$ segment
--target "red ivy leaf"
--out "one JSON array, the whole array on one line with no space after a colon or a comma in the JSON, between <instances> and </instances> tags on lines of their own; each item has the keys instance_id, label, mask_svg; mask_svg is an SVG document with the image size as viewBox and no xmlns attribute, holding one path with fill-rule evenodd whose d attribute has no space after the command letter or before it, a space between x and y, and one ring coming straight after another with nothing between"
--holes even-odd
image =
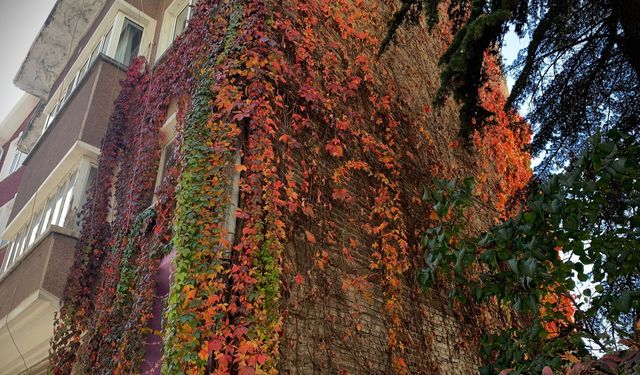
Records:
<instances>
[{"instance_id":1,"label":"red ivy leaf","mask_svg":"<svg viewBox=\"0 0 640 375\"><path fill-rule=\"evenodd\" d=\"M341 188L343 189L334 189L332 196L333 199L340 200L345 202L349 202L352 198L351 196L348 192L346 188Z\"/></svg>"},{"instance_id":2,"label":"red ivy leaf","mask_svg":"<svg viewBox=\"0 0 640 375\"><path fill-rule=\"evenodd\" d=\"M334 139L325 145L325 150L331 155L335 157L342 157L344 153L342 146L340 146L339 142L341 142L337 139Z\"/></svg>"},{"instance_id":3,"label":"red ivy leaf","mask_svg":"<svg viewBox=\"0 0 640 375\"><path fill-rule=\"evenodd\" d=\"M305 215L310 217L313 218L315 217L315 214L313 208L310 206L304 206L303 205L302 210Z\"/></svg>"},{"instance_id":4,"label":"red ivy leaf","mask_svg":"<svg viewBox=\"0 0 640 375\"><path fill-rule=\"evenodd\" d=\"M214 339L208 343L208 349L209 353L210 353L214 351L218 352L222 350L223 345L222 341L218 339Z\"/></svg>"}]
</instances>

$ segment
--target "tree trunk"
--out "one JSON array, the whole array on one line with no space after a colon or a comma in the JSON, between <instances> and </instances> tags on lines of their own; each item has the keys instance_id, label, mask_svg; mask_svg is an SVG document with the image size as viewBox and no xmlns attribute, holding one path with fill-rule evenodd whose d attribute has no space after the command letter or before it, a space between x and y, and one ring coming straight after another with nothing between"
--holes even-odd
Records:
<instances>
[{"instance_id":1,"label":"tree trunk","mask_svg":"<svg viewBox=\"0 0 640 375\"><path fill-rule=\"evenodd\" d=\"M622 34L619 38L621 49L634 69L640 80L640 0L619 0L614 2L622 30Z\"/></svg>"}]
</instances>

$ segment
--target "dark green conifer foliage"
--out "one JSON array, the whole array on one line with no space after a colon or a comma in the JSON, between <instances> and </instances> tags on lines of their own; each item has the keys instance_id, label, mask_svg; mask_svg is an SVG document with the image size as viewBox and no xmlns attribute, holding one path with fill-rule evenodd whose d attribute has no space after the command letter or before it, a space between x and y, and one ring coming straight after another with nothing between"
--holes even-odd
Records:
<instances>
[{"instance_id":1,"label":"dark green conifer foliage","mask_svg":"<svg viewBox=\"0 0 640 375\"><path fill-rule=\"evenodd\" d=\"M440 60L445 67L441 77L441 87L434 100L437 105L450 94L461 103L461 135L465 136L482 126L487 115L478 104L478 89L486 78L483 74L483 57L488 48L496 50L506 32L513 27L518 35L530 37L530 43L526 51L522 51L511 70L519 71L508 102L509 106L524 106L529 112L528 119L536 131L532 147L533 154L545 157L537 171L541 175L562 166L583 148L587 139L599 130L606 134L611 128L636 135L640 127L640 0L403 0L400 8L391 19L387 34L380 48L381 54L388 47L399 27L416 11L423 11L431 28L436 25L441 11L446 10L454 32L454 40Z\"/></svg>"}]
</instances>

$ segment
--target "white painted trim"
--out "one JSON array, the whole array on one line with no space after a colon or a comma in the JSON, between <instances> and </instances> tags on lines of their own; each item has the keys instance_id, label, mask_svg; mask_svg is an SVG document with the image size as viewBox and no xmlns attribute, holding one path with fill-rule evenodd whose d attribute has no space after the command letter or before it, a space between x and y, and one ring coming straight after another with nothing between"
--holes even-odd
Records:
<instances>
[{"instance_id":1,"label":"white painted trim","mask_svg":"<svg viewBox=\"0 0 640 375\"><path fill-rule=\"evenodd\" d=\"M4 144L9 141L15 132L38 104L39 99L34 96L25 93L6 116L0 122L0 144Z\"/></svg>"},{"instance_id":2,"label":"white painted trim","mask_svg":"<svg viewBox=\"0 0 640 375\"><path fill-rule=\"evenodd\" d=\"M3 360L0 364L0 374L15 374L24 372L24 365L23 358L32 371L42 367L42 363L47 357L51 338L53 334L53 321L55 312L59 310L59 302L58 298L39 288L24 300L8 314L0 319L0 346L3 350L0 355ZM10 338L8 328L16 342ZM16 348L17 344L20 353Z\"/></svg>"},{"instance_id":3,"label":"white painted trim","mask_svg":"<svg viewBox=\"0 0 640 375\"><path fill-rule=\"evenodd\" d=\"M186 5L193 3L192 0L174 0L165 10L158 40L158 46L155 59L157 62L166 50L172 45L174 40L173 37L176 19L180 11L182 11Z\"/></svg>"},{"instance_id":4,"label":"white painted trim","mask_svg":"<svg viewBox=\"0 0 640 375\"><path fill-rule=\"evenodd\" d=\"M56 104L63 98L61 96L74 78L77 72L79 72L90 57L92 52L112 26L115 26L111 34L106 55L113 58L117 45L117 40L122 27L122 23L125 17L129 18L140 25L144 27L139 53L149 59L155 32L156 22L153 18L124 0L116 0L102 19L91 37L87 42L66 75L50 98L43 111L44 114L48 115Z\"/></svg>"},{"instance_id":5,"label":"white painted trim","mask_svg":"<svg viewBox=\"0 0 640 375\"><path fill-rule=\"evenodd\" d=\"M51 194L53 194L65 177L66 177L76 169L82 159L88 159L88 162L97 163L100 150L96 147L78 139L47 177L25 205L21 209L7 226L0 238L5 239L11 239L21 230L23 226L28 225L31 218L31 213L34 207L38 208L44 205Z\"/></svg>"}]
</instances>

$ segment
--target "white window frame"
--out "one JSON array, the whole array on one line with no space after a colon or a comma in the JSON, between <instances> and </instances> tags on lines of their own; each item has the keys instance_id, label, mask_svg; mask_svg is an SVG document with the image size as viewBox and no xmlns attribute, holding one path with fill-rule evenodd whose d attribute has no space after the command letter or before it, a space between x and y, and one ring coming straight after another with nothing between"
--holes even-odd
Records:
<instances>
[{"instance_id":1,"label":"white window frame","mask_svg":"<svg viewBox=\"0 0 640 375\"><path fill-rule=\"evenodd\" d=\"M86 198L86 192L88 188L90 172L96 165L87 159L81 159L76 168L59 182L58 186L51 193L42 206L36 206L35 214L26 222L8 246L8 250L0 267L0 275L5 272L33 247L39 240L53 226L64 227L70 230L77 230L77 222L72 220L71 213L79 213Z\"/></svg>"},{"instance_id":2,"label":"white window frame","mask_svg":"<svg viewBox=\"0 0 640 375\"><path fill-rule=\"evenodd\" d=\"M162 182L162 177L164 173L164 165L167 157L166 153L168 145L174 143L176 139L176 127L177 121L176 117L178 113L174 111L167 119L164 124L160 130L160 133L164 141L161 146L161 155L159 163L158 172L156 177L155 190L158 189ZM174 148L174 153L176 151Z\"/></svg>"},{"instance_id":3,"label":"white window frame","mask_svg":"<svg viewBox=\"0 0 640 375\"><path fill-rule=\"evenodd\" d=\"M3 163L2 167L0 170L0 180L2 180L10 175L14 172L19 168L26 157L26 154L20 151L17 146L22 135L22 131L10 144L7 150L6 156Z\"/></svg>"},{"instance_id":4,"label":"white window frame","mask_svg":"<svg viewBox=\"0 0 640 375\"><path fill-rule=\"evenodd\" d=\"M158 61L164 52L170 48L177 36L175 35L175 29L178 15L187 7L189 7L187 20L190 20L193 14L193 8L198 0L174 0L166 9L163 16L163 20L158 42L158 49L156 53L156 61Z\"/></svg>"},{"instance_id":5,"label":"white window frame","mask_svg":"<svg viewBox=\"0 0 640 375\"><path fill-rule=\"evenodd\" d=\"M114 57L125 17L144 28L140 44L139 55L149 58L151 52L156 23L154 19L124 0L116 0L98 25L93 34L89 39L57 89L50 97L49 101L42 112L47 114L43 134L48 129L77 87L97 58L98 54L103 53L112 58Z\"/></svg>"}]
</instances>

